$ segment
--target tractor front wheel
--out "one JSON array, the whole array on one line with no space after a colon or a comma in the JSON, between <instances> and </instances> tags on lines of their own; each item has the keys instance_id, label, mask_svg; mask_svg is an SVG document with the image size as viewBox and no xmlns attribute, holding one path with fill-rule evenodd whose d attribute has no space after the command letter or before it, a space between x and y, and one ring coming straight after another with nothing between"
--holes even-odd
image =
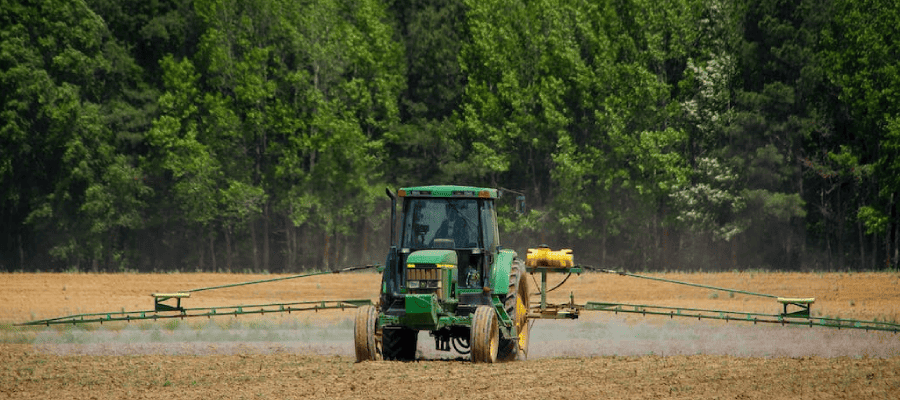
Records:
<instances>
[{"instance_id":1,"label":"tractor front wheel","mask_svg":"<svg viewBox=\"0 0 900 400\"><path fill-rule=\"evenodd\" d=\"M477 307L473 317L470 336L471 352L471 358L474 363L495 363L497 359L499 347L499 327L498 318L494 309L490 306L482 305Z\"/></svg>"},{"instance_id":2,"label":"tractor front wheel","mask_svg":"<svg viewBox=\"0 0 900 400\"><path fill-rule=\"evenodd\" d=\"M380 355L381 339L377 327L377 314L373 305L366 305L358 308L355 320L354 332L355 352L357 362L377 360Z\"/></svg>"}]
</instances>

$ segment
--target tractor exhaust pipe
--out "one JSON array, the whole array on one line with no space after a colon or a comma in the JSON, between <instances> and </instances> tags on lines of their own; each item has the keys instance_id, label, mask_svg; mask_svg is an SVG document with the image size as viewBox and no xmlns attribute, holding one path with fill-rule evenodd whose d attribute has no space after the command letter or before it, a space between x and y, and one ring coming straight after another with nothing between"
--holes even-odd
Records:
<instances>
[{"instance_id":1,"label":"tractor exhaust pipe","mask_svg":"<svg viewBox=\"0 0 900 400\"><path fill-rule=\"evenodd\" d=\"M397 196L390 188L386 188L386 194L391 200L390 235L390 245L392 248L396 247L395 239L396 233L395 231L396 227L396 214Z\"/></svg>"}]
</instances>

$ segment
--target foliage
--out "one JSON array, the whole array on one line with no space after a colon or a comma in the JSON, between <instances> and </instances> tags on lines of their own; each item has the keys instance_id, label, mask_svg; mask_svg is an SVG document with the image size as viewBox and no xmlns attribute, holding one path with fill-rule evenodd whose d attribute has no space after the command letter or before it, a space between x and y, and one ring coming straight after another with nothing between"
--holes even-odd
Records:
<instances>
[{"instance_id":1,"label":"foliage","mask_svg":"<svg viewBox=\"0 0 900 400\"><path fill-rule=\"evenodd\" d=\"M506 243L520 251L539 243L574 248L581 259L630 268L779 268L896 268L900 253L900 112L897 89L900 85L900 5L884 0L775 1L670 0L656 1L362 0L358 1L206 0L162 2L93 0L50 2L6 1L0 12L0 269L84 270L244 269L281 271L380 261L388 242L386 187L450 183L510 188L527 196L530 211L516 215L505 197L498 206Z\"/></svg>"}]
</instances>

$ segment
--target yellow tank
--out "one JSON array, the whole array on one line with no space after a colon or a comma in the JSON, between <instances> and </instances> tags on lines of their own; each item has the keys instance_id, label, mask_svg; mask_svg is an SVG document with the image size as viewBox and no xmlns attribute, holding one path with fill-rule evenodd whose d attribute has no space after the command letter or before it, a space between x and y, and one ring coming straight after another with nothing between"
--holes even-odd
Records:
<instances>
[{"instance_id":1,"label":"yellow tank","mask_svg":"<svg viewBox=\"0 0 900 400\"><path fill-rule=\"evenodd\" d=\"M574 267L574 260L571 248L554 251L547 247L541 247L536 249L528 249L526 260L526 266L531 267L569 268Z\"/></svg>"}]
</instances>

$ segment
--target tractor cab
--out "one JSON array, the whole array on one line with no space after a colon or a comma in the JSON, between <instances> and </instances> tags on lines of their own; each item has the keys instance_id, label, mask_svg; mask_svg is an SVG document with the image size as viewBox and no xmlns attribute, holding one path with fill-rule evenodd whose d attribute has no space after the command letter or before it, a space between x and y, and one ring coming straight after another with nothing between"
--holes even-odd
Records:
<instances>
[{"instance_id":1,"label":"tractor cab","mask_svg":"<svg viewBox=\"0 0 900 400\"><path fill-rule=\"evenodd\" d=\"M473 192L462 191L454 197L411 197L408 192L404 198L400 245L401 253L411 254L424 250L447 250L456 253L458 274L460 278L459 287L474 288L484 287L485 267L490 264L499 247L499 238L493 198L466 197Z\"/></svg>"}]
</instances>

